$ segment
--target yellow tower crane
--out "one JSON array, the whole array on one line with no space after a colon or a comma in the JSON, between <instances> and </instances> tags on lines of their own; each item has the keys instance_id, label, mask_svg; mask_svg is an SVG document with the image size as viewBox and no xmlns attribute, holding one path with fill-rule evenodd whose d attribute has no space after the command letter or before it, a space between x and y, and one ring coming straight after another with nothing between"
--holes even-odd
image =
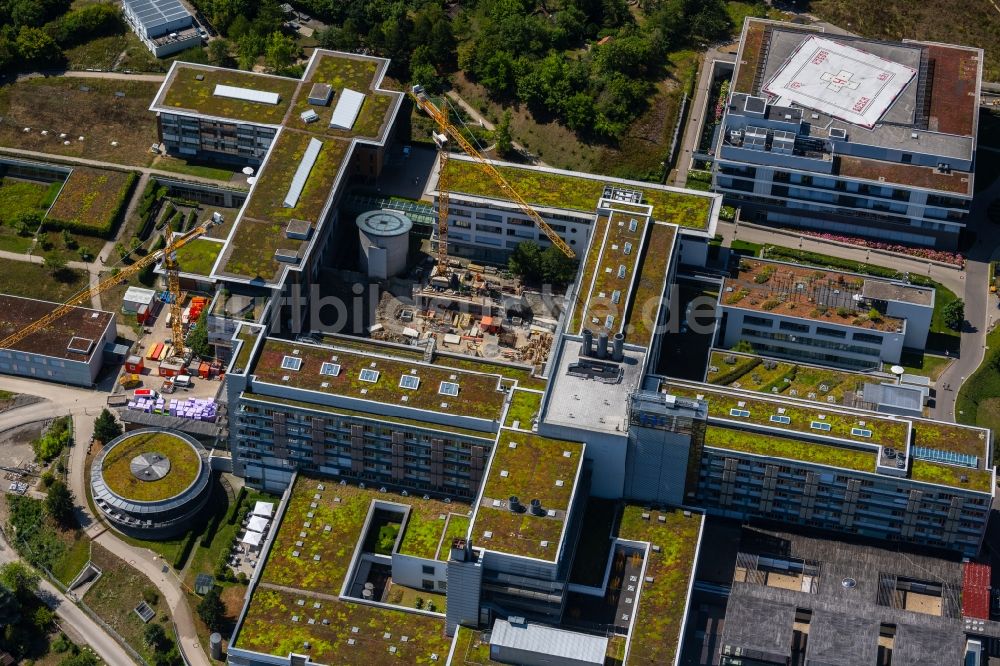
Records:
<instances>
[{"instance_id":1,"label":"yellow tower crane","mask_svg":"<svg viewBox=\"0 0 1000 666\"><path fill-rule=\"evenodd\" d=\"M74 308L89 302L92 296L102 293L124 282L161 258L170 276L172 266L174 278L168 278L169 289L174 301L171 305L173 334L173 342L178 354L182 354L184 346L183 331L181 324L179 303L180 297L177 275L176 251L201 236L217 223L213 219L187 232L169 243L164 249L149 254L111 276L90 287L79 292L49 313L8 336L0 341L0 348L10 348L31 335L44 329L67 314Z\"/></svg>"},{"instance_id":2,"label":"yellow tower crane","mask_svg":"<svg viewBox=\"0 0 1000 666\"><path fill-rule=\"evenodd\" d=\"M468 155L476 160L479 165L497 184L501 192L513 201L535 224L548 238L556 246L568 257L575 258L576 254L572 249L517 192L488 159L484 156L461 134L460 130L450 123L446 113L433 103L425 93L422 86L415 85L410 93L416 104L430 116L437 124L442 133L453 139ZM448 184L439 181L439 244L442 224L447 230L447 191L444 186ZM440 203L444 196L444 215L442 223ZM440 173L444 174L445 158L442 162ZM446 150L442 149L441 154L445 156ZM442 142L436 141L440 146Z\"/></svg>"}]
</instances>

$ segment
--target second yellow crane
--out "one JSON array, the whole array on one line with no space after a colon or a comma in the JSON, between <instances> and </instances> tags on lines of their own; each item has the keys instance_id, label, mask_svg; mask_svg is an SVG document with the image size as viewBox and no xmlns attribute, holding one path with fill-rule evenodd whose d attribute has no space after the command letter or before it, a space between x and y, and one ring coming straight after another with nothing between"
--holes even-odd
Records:
<instances>
[{"instance_id":1,"label":"second yellow crane","mask_svg":"<svg viewBox=\"0 0 1000 666\"><path fill-rule=\"evenodd\" d=\"M425 93L422 86L415 85L410 93L418 106L423 110L436 122L442 133L453 139L467 155L475 159L481 168L496 182L502 193L516 204L548 238L559 249L568 257L575 258L576 254L568 244L563 240L519 194L489 160L462 135L461 131L449 122L447 114L431 101ZM446 183L439 183L439 254L441 245L441 204L443 203L445 234L447 233L447 198ZM442 162L440 171L443 174L446 163L446 150L441 141L436 141L442 149Z\"/></svg>"}]
</instances>

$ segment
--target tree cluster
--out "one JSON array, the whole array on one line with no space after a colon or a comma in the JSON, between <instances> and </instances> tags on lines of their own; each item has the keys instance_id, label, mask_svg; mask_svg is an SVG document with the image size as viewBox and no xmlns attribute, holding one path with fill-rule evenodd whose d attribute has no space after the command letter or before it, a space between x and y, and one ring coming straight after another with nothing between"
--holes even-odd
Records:
<instances>
[{"instance_id":1,"label":"tree cluster","mask_svg":"<svg viewBox=\"0 0 1000 666\"><path fill-rule=\"evenodd\" d=\"M276 73L291 75L301 74L294 66L299 53L295 40L282 32L284 15L277 0L196 0L192 3L203 13L226 40L214 40L209 46L207 58L213 65L230 66L235 63L242 69L251 69L260 57L264 56L266 65Z\"/></svg>"},{"instance_id":2,"label":"tree cluster","mask_svg":"<svg viewBox=\"0 0 1000 666\"><path fill-rule=\"evenodd\" d=\"M19 561L14 561L0 567L0 652L5 651L18 658L24 658L31 654L37 642L45 636L52 626L54 614L38 597L39 577L31 568Z\"/></svg>"},{"instance_id":3,"label":"tree cluster","mask_svg":"<svg viewBox=\"0 0 1000 666\"><path fill-rule=\"evenodd\" d=\"M93 4L69 11L70 0L0 0L0 71L43 67L58 64L62 57L62 51L97 37L121 32L125 28L119 7L113 4Z\"/></svg>"},{"instance_id":4,"label":"tree cluster","mask_svg":"<svg viewBox=\"0 0 1000 666\"><path fill-rule=\"evenodd\" d=\"M526 282L536 284L543 283L558 286L564 286L573 280L577 271L577 262L566 255L554 245L542 250L537 243L530 241L518 243L508 260L508 266L510 270L519 276Z\"/></svg>"}]
</instances>

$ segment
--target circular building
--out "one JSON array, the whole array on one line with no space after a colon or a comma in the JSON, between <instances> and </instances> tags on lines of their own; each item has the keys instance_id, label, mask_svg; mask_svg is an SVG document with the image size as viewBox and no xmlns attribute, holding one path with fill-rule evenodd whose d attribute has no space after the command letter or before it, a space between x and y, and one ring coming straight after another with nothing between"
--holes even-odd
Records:
<instances>
[{"instance_id":1,"label":"circular building","mask_svg":"<svg viewBox=\"0 0 1000 666\"><path fill-rule=\"evenodd\" d=\"M144 429L127 433L111 441L91 464L91 491L95 504L112 526L125 534L146 539L169 538L185 531L207 502L211 493L211 470L206 449L193 438L185 434L159 429Z\"/></svg>"},{"instance_id":2,"label":"circular building","mask_svg":"<svg viewBox=\"0 0 1000 666\"><path fill-rule=\"evenodd\" d=\"M390 210L374 210L362 214L356 219L360 237L360 261L362 270L366 271L369 277L379 279L387 279L400 273L406 268L409 246L409 237L413 224L411 220L401 212Z\"/></svg>"}]
</instances>

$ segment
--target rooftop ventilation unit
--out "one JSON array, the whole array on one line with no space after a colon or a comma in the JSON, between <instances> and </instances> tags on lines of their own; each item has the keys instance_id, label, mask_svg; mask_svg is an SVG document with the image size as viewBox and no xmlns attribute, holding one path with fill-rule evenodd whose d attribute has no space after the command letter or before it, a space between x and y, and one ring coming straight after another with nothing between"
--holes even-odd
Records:
<instances>
[{"instance_id":1,"label":"rooftop ventilation unit","mask_svg":"<svg viewBox=\"0 0 1000 666\"><path fill-rule=\"evenodd\" d=\"M523 513L526 511L526 507L520 502L518 496L510 496L508 499L508 506L509 510L513 513Z\"/></svg>"},{"instance_id":2,"label":"rooftop ventilation unit","mask_svg":"<svg viewBox=\"0 0 1000 666\"><path fill-rule=\"evenodd\" d=\"M828 133L829 137L833 139L846 140L847 136L847 131L843 128L834 128L829 129Z\"/></svg>"},{"instance_id":3,"label":"rooftop ventilation unit","mask_svg":"<svg viewBox=\"0 0 1000 666\"><path fill-rule=\"evenodd\" d=\"M530 503L531 508L531 512L533 515L541 517L546 515L545 509L543 508L539 499L532 499Z\"/></svg>"}]
</instances>

